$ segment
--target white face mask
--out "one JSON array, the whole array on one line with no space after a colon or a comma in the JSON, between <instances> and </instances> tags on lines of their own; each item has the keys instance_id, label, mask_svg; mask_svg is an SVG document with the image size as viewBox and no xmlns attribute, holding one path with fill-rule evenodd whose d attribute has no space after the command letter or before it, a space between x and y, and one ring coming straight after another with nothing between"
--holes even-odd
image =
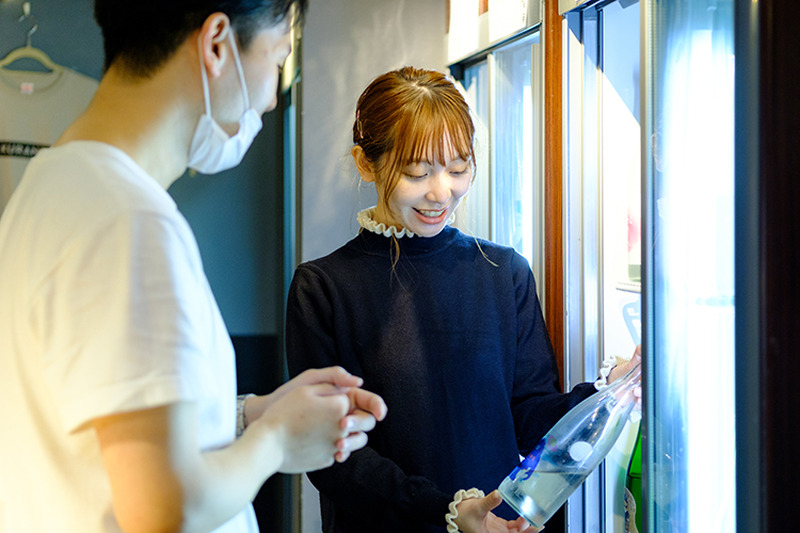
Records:
<instances>
[{"instance_id":1,"label":"white face mask","mask_svg":"<svg viewBox=\"0 0 800 533\"><path fill-rule=\"evenodd\" d=\"M244 75L232 30L228 30L236 67L239 76L242 89L244 106L245 110L239 121L239 128L235 135L229 136L211 116L209 86L200 42L198 39L198 49L200 57L205 106L205 114L201 116L195 130L189 152L188 167L205 174L212 174L232 168L239 164L252 143L255 137L262 127L262 121L260 116L250 105Z\"/></svg>"}]
</instances>

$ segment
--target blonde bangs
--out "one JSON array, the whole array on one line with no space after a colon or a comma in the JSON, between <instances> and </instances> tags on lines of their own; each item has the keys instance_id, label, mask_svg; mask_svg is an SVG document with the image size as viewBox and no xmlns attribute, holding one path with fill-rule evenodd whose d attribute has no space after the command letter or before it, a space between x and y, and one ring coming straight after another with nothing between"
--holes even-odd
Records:
<instances>
[{"instance_id":1,"label":"blonde bangs","mask_svg":"<svg viewBox=\"0 0 800 533\"><path fill-rule=\"evenodd\" d=\"M449 99L422 98L415 102L414 109L409 109L401 115L393 127L392 138L397 140L395 145L385 159L380 170L386 181L386 194L390 195L401 175L404 168L413 163L421 162L446 164L446 154L451 147L445 141L449 141L453 151L475 168L475 157L473 143L474 127L468 109Z\"/></svg>"}]
</instances>

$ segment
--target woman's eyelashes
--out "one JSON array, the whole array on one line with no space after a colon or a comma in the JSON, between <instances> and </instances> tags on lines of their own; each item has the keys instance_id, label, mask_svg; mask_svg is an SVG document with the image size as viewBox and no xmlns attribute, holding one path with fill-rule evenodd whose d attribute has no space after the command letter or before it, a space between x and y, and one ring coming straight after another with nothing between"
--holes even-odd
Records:
<instances>
[{"instance_id":1,"label":"woman's eyelashes","mask_svg":"<svg viewBox=\"0 0 800 533\"><path fill-rule=\"evenodd\" d=\"M403 173L403 175L412 180L420 180L426 178L430 174L429 170L424 169L417 167L406 169ZM455 176L461 176L467 174L469 171L469 165L464 166L459 166L446 169L449 174Z\"/></svg>"}]
</instances>

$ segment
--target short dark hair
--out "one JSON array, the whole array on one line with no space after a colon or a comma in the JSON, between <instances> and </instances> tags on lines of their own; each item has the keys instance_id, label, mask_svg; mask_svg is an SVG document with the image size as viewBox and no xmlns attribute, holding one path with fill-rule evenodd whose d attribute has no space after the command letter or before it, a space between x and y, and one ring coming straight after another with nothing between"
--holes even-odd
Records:
<instances>
[{"instance_id":1,"label":"short dark hair","mask_svg":"<svg viewBox=\"0 0 800 533\"><path fill-rule=\"evenodd\" d=\"M178 48L193 31L197 30L212 13L221 12L229 16L240 47L246 51L257 31L280 24L296 8L297 22L301 23L309 0L136 0L132 2L116 0L95 0L95 18L103 33L105 58L104 70L108 69L114 61L120 60L129 73L138 77L147 77L153 74Z\"/></svg>"}]
</instances>

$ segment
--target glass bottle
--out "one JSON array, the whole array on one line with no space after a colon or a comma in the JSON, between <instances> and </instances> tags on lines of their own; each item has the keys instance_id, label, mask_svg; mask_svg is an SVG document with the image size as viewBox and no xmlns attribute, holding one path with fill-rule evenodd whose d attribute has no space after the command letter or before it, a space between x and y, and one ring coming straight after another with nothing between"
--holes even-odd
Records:
<instances>
[{"instance_id":1,"label":"glass bottle","mask_svg":"<svg viewBox=\"0 0 800 533\"><path fill-rule=\"evenodd\" d=\"M606 456L616 442L637 402L635 392L641 381L641 365L636 365L627 375L582 401L565 415L552 427L524 460L503 480L498 489L504 500L519 514L535 527L542 527Z\"/></svg>"},{"instance_id":2,"label":"glass bottle","mask_svg":"<svg viewBox=\"0 0 800 533\"><path fill-rule=\"evenodd\" d=\"M642 516L643 510L642 503L641 480L642 459L641 456L641 428L640 426L628 468L626 479L624 499L625 511L625 533L639 533L642 529Z\"/></svg>"}]
</instances>

